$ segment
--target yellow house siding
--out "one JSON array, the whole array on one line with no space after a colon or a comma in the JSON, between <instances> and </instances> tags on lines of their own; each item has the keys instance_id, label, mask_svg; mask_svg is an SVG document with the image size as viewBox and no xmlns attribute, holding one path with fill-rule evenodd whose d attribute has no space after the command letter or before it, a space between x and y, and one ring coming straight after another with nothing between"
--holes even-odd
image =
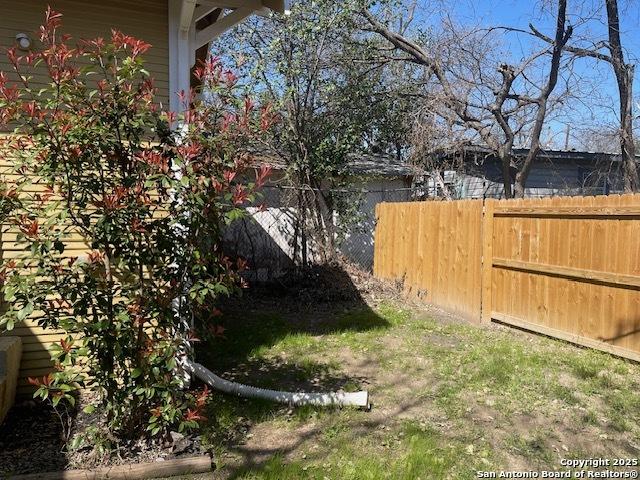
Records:
<instances>
[{"instance_id":1,"label":"yellow house siding","mask_svg":"<svg viewBox=\"0 0 640 480\"><path fill-rule=\"evenodd\" d=\"M72 35L74 39L108 37L113 27L152 44L152 47L146 55L146 68L155 79L159 99L168 109L169 101L169 56L168 11L167 0L109 1L81 0L23 0L19 2L0 0L0 52L14 44L16 33L26 33L37 42L37 29L42 22L47 5L63 14L64 32ZM23 353L17 395L25 396L33 391L26 378L45 375L52 370L47 349L52 343L58 342L63 335L60 331L42 329L31 319L18 326L9 334L22 337ZM20 247L15 244L16 228L4 224L0 233L0 254L3 259L14 257L20 254ZM86 253L87 247L78 236L67 241L66 256L78 256ZM0 176L5 181L11 181L12 177L9 173L12 161L0 150ZM10 72L10 66L4 53L0 53L0 71ZM43 82L47 79L42 75L35 79ZM0 136L8 134L0 131Z\"/></svg>"},{"instance_id":2,"label":"yellow house siding","mask_svg":"<svg viewBox=\"0 0 640 480\"><path fill-rule=\"evenodd\" d=\"M39 27L43 22L47 4L64 15L62 32L70 34L75 39L89 39L99 37L109 37L112 27L149 43L153 46L145 55L147 69L154 78L158 93L158 98L168 109L169 87L169 56L168 7L167 0L139 0L135 1L113 0L98 1L94 0L24 0L18 1L0 0L0 51L15 44L15 36L19 33L27 33L33 41L37 41ZM5 54L0 52L0 70L7 72L11 69ZM35 80L46 81L44 75Z\"/></svg>"},{"instance_id":3,"label":"yellow house siding","mask_svg":"<svg viewBox=\"0 0 640 480\"><path fill-rule=\"evenodd\" d=\"M38 326L34 319L29 319L19 324L8 335L22 337L22 357L17 392L18 396L25 396L33 392L33 387L28 384L28 377L42 376L51 371L50 357L47 349L52 343L57 342L64 336L64 332L57 330L44 330ZM24 246L16 243L17 227L3 223L0 232L0 255L3 260L17 257L22 255ZM88 248L79 237L72 237L66 244L65 254L71 257L85 254ZM11 171L11 160L0 149L0 178L6 182L11 182L13 176L6 174ZM34 185L30 190L37 191L38 187ZM0 137L9 134L0 132Z\"/></svg>"}]
</instances>

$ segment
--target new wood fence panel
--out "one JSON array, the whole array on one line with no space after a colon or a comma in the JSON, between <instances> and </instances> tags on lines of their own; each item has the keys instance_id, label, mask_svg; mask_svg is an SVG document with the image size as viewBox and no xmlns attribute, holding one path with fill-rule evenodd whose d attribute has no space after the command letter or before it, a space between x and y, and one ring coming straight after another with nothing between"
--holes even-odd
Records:
<instances>
[{"instance_id":1,"label":"new wood fence panel","mask_svg":"<svg viewBox=\"0 0 640 480\"><path fill-rule=\"evenodd\" d=\"M429 302L474 321L479 321L481 299L482 213L483 203L480 199L471 201L443 202L387 203L378 205L374 255L374 274L380 278L402 280L407 289Z\"/></svg>"},{"instance_id":2,"label":"new wood fence panel","mask_svg":"<svg viewBox=\"0 0 640 480\"><path fill-rule=\"evenodd\" d=\"M640 360L640 195L593 197L558 197L541 199L403 203L379 205L376 234L374 272L379 277L404 281L406 288L427 301L473 320L495 320Z\"/></svg>"},{"instance_id":3,"label":"new wood fence panel","mask_svg":"<svg viewBox=\"0 0 640 480\"><path fill-rule=\"evenodd\" d=\"M638 246L640 238L640 196L584 197L571 198L531 199L516 201L499 201L496 206L493 222L491 317L501 321L640 360L640 286Z\"/></svg>"},{"instance_id":4,"label":"new wood fence panel","mask_svg":"<svg viewBox=\"0 0 640 480\"><path fill-rule=\"evenodd\" d=\"M430 245L431 262L423 267L423 275L430 280L422 289L426 292L426 299L430 302L435 303L434 292L434 286L439 284L440 280L439 275L438 261L443 251L443 246L444 242L439 240L442 236L443 230L441 226L444 216L442 208L432 208L429 204L425 204L422 213L423 218L433 219L430 223L430 228L424 234L428 245Z\"/></svg>"}]
</instances>

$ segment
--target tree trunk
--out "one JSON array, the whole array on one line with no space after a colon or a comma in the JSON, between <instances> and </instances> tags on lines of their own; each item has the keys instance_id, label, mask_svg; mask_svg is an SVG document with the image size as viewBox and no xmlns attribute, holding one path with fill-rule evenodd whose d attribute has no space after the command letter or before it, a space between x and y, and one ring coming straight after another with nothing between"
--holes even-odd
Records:
<instances>
[{"instance_id":1,"label":"tree trunk","mask_svg":"<svg viewBox=\"0 0 640 480\"><path fill-rule=\"evenodd\" d=\"M634 72L634 65L625 65L622 73L623 77L623 81L618 83L620 98L620 143L623 168L624 188L625 192L634 192L638 191L639 185L639 181L635 156L635 146L633 132L633 93L632 89Z\"/></svg>"},{"instance_id":2,"label":"tree trunk","mask_svg":"<svg viewBox=\"0 0 640 480\"><path fill-rule=\"evenodd\" d=\"M525 186L526 179L519 173L516 177L514 184L514 198L524 198L526 193Z\"/></svg>"},{"instance_id":3,"label":"tree trunk","mask_svg":"<svg viewBox=\"0 0 640 480\"><path fill-rule=\"evenodd\" d=\"M335 260L337 254L335 241L336 239L336 228L334 220L334 212L332 195L329 184L328 188L322 181L313 181L313 185L315 192L315 202L318 218L318 236L323 248L323 256L325 262L331 262Z\"/></svg>"},{"instance_id":4,"label":"tree trunk","mask_svg":"<svg viewBox=\"0 0 640 480\"><path fill-rule=\"evenodd\" d=\"M308 248L307 223L306 215L307 209L305 203L304 178L303 174L299 172L298 177L297 195L298 205L297 219L299 239L297 235L294 239L294 241L298 246L298 241L300 242L299 246L301 254L301 258L302 268L305 269L308 267Z\"/></svg>"},{"instance_id":5,"label":"tree trunk","mask_svg":"<svg viewBox=\"0 0 640 480\"><path fill-rule=\"evenodd\" d=\"M536 100L537 102L537 112L531 135L531 138L529 150L515 178L515 196L518 198L524 198L525 194L525 184L534 163L541 149L541 143L540 139L545 120L547 115L548 101L557 84L559 74L562 52L572 34L573 30L571 25L565 28L566 22L566 16L567 0L558 0L558 12L556 24L556 30L550 67L547 83Z\"/></svg>"},{"instance_id":6,"label":"tree trunk","mask_svg":"<svg viewBox=\"0 0 640 480\"><path fill-rule=\"evenodd\" d=\"M620 106L620 141L624 180L624 191L629 192L638 191L639 183L637 168L635 158L635 148L633 134L633 87L634 65L626 64L621 44L618 8L617 0L606 0L606 5L608 21L609 47L611 54L611 61L618 85Z\"/></svg>"},{"instance_id":7,"label":"tree trunk","mask_svg":"<svg viewBox=\"0 0 640 480\"><path fill-rule=\"evenodd\" d=\"M511 159L508 157L502 159L502 183L504 186L504 198L513 198L513 193L511 190Z\"/></svg>"},{"instance_id":8,"label":"tree trunk","mask_svg":"<svg viewBox=\"0 0 640 480\"><path fill-rule=\"evenodd\" d=\"M513 198L512 186L511 184L512 180L511 173L511 155L507 154L501 154L500 158L502 166L502 171L504 192L504 196L508 199Z\"/></svg>"}]
</instances>

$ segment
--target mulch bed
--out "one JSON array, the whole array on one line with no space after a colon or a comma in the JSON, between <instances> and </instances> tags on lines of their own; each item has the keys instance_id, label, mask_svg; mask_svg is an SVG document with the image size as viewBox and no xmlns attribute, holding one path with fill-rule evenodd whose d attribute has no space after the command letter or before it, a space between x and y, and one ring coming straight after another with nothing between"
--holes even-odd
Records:
<instances>
[{"instance_id":1,"label":"mulch bed","mask_svg":"<svg viewBox=\"0 0 640 480\"><path fill-rule=\"evenodd\" d=\"M0 478L11 473L16 474L59 470L64 469L68 462L66 456L63 452L64 446L62 439L62 428L57 416L51 409L32 401L28 401L16 406L10 411L6 420L0 427Z\"/></svg>"},{"instance_id":2,"label":"mulch bed","mask_svg":"<svg viewBox=\"0 0 640 480\"><path fill-rule=\"evenodd\" d=\"M76 451L67 452L63 438L63 431L59 418L49 405L31 400L20 403L13 407L4 423L0 427L0 478L10 475L56 471L68 469L91 469L96 467L162 461L205 453L201 446L199 436L185 436L172 432L171 437L161 441L132 441L123 444L109 456L97 456L91 448L82 448ZM83 430L90 425L94 425L100 421L97 414L88 415L81 410L86 401L79 399L79 407L74 414L72 435Z\"/></svg>"}]
</instances>

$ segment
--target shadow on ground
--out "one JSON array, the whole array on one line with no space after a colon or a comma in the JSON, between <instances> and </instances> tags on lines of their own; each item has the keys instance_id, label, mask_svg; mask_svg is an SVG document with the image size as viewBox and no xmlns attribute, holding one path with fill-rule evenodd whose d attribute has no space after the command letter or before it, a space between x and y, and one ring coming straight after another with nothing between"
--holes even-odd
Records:
<instances>
[{"instance_id":1,"label":"shadow on ground","mask_svg":"<svg viewBox=\"0 0 640 480\"><path fill-rule=\"evenodd\" d=\"M294 365L283 363L260 366L257 371L246 370L255 354L264 348L269 348L288 337L294 343L296 335L319 335L346 332L360 332L390 328L389 322L371 309L347 271L339 265L318 266L300 275L267 284L256 285L245 291L245 295L230 300L220 307L224 313L216 320L218 333L196 349L197 360L215 371L224 371L237 377L272 376L278 378L288 377L300 381L300 373ZM327 376L329 370L318 365L318 373Z\"/></svg>"},{"instance_id":2,"label":"shadow on ground","mask_svg":"<svg viewBox=\"0 0 640 480\"><path fill-rule=\"evenodd\" d=\"M243 445L236 446L232 451L240 460L224 467L224 471L218 472L224 479L254 478L253 474L260 478L281 478L280 474L285 474L287 478L318 478L317 475L309 475L304 467L296 466L294 461L289 465L284 459L303 448L306 452L303 457L305 462L324 461L328 452L324 449L313 450L304 448L314 444L331 434L332 429L322 422L310 422L311 426L289 433L290 437L283 441L266 442L258 448L247 448ZM382 444L386 436L383 427L412 409L421 400L415 400L404 405L399 405L391 416L384 417L376 416L360 422L357 427L350 426L349 431L340 433L342 442L355 446L364 437L375 438ZM328 472L329 476L323 475L324 478L338 478ZM286 436L287 432L283 429L282 436ZM375 456L375 451L370 453Z\"/></svg>"},{"instance_id":3,"label":"shadow on ground","mask_svg":"<svg viewBox=\"0 0 640 480\"><path fill-rule=\"evenodd\" d=\"M0 478L5 478L4 475L34 472L43 472L63 470L67 464L62 437L62 430L60 422L54 411L47 406L33 401L26 401L10 410L6 420L0 427Z\"/></svg>"},{"instance_id":4,"label":"shadow on ground","mask_svg":"<svg viewBox=\"0 0 640 480\"><path fill-rule=\"evenodd\" d=\"M348 272L338 265L323 267L316 267L300 276L287 278L275 283L254 285L240 298L231 300L222 306L223 315L217 318L218 336L200 344L196 352L196 359L214 372L228 379L265 388L292 391L356 391L367 387L368 378L344 374L335 358L293 359L284 352L273 351L272 347L284 342L288 350L313 351L313 341L323 341L315 336L331 334L352 333L385 330L391 326L388 321L372 309L352 280ZM214 446L222 446L243 459L225 468L224 478L232 478L265 465L275 455L285 455L298 445L322 433L311 429L292 441L297 445L265 444L263 449L254 450L242 448L244 440L260 422L274 418L290 421L303 420L318 410L312 407L293 408L264 401L237 398L215 394L210 410L210 420L204 434L207 441Z\"/></svg>"}]
</instances>

